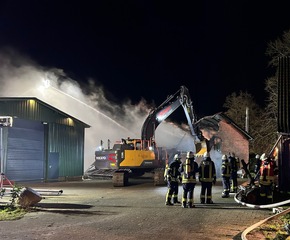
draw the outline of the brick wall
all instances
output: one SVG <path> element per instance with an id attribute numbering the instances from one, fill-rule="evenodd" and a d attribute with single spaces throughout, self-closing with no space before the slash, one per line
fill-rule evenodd
<path id="1" fill-rule="evenodd" d="M 237 158 L 238 156 L 240 160 L 244 159 L 246 163 L 248 162 L 249 158 L 249 140 L 243 135 L 232 125 L 227 123 L 223 121 L 219 122 L 220 128 L 218 136 L 222 139 L 221 150 L 222 154 L 229 154 L 229 152 L 234 152 Z"/>

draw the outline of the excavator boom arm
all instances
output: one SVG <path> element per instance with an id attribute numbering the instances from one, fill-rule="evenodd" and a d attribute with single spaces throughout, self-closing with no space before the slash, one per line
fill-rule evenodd
<path id="1" fill-rule="evenodd" d="M 156 108 L 152 110 L 144 122 L 141 132 L 142 130 L 141 136 L 142 140 L 152 140 L 154 137 L 156 128 L 160 125 L 159 124 L 175 111 L 178 107 L 182 106 L 184 110 L 192 135 L 196 138 L 197 136 L 194 126 L 196 119 L 193 109 L 192 102 L 188 90 L 185 86 L 181 86 L 181 88 L 174 94 L 169 96 L 161 105 Z"/>

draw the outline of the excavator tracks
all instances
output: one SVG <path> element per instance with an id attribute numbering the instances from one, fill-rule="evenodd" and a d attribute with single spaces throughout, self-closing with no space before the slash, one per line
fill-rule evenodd
<path id="1" fill-rule="evenodd" d="M 88 171 L 84 174 L 84 178 L 89 179 L 108 179 L 113 178 L 113 175 L 116 170 L 114 169 L 93 169 Z"/>

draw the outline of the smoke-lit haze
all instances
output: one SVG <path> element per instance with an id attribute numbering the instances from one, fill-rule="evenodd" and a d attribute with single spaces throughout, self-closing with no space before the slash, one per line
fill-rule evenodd
<path id="1" fill-rule="evenodd" d="M 142 99 L 137 105 L 133 105 L 129 100 L 118 104 L 110 102 L 106 99 L 106 92 L 111 89 L 103 89 L 102 85 L 97 85 L 95 79 L 88 79 L 87 84 L 80 85 L 76 79 L 70 79 L 62 69 L 49 69 L 39 65 L 31 60 L 12 51 L 0 51 L 0 97 L 35 97 L 85 123 L 92 126 L 85 131 L 84 171 L 94 162 L 94 151 L 100 145 L 100 141 L 103 140 L 106 148 L 107 146 L 107 140 L 110 139 L 112 145 L 115 141 L 119 141 L 123 138 L 140 138 L 142 125 L 150 110 L 150 106 Z M 194 146 L 193 139 L 188 131 L 184 131 L 175 124 L 172 123 L 162 122 L 157 129 L 155 138 L 158 146 L 164 146 L 168 148 L 176 148 L 182 151 L 194 150 Z"/>

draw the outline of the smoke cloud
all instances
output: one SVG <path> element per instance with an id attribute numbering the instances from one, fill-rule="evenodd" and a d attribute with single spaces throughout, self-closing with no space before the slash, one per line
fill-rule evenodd
<path id="1" fill-rule="evenodd" d="M 138 104 L 133 104 L 129 99 L 119 103 L 114 103 L 108 100 L 106 97 L 110 90 L 105 88 L 94 79 L 89 79 L 84 82 L 77 79 L 70 78 L 62 69 L 50 68 L 40 66 L 33 60 L 10 49 L 0 50 L 0 51 L 0 97 L 35 97 L 85 123 L 92 126 L 85 130 L 85 134 L 84 171 L 94 162 L 94 153 L 102 140 L 106 143 L 108 139 L 111 141 L 111 146 L 115 141 L 119 141 L 123 138 L 140 138 L 142 125 L 153 106 L 152 104 L 147 103 L 145 99 L 141 99 Z M 169 148 L 176 148 L 180 151 L 187 151 L 195 149 L 193 139 L 190 133 L 176 124 L 164 120 L 157 129 L 155 138 L 158 145 Z"/>

